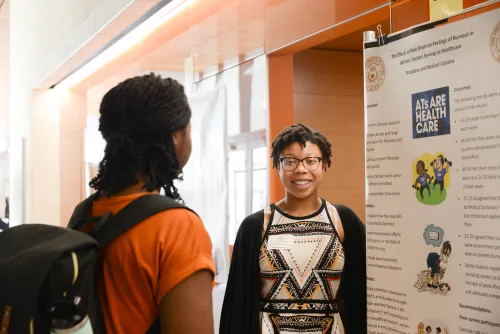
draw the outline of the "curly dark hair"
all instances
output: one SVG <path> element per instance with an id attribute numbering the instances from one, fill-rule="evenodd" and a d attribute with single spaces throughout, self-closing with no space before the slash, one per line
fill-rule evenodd
<path id="1" fill-rule="evenodd" d="M 331 148 L 331 144 L 327 138 L 320 132 L 314 131 L 305 125 L 301 124 L 295 124 L 285 128 L 277 135 L 272 144 L 272 152 L 271 157 L 273 161 L 273 167 L 279 170 L 281 154 L 284 148 L 294 143 L 298 143 L 305 147 L 307 142 L 310 142 L 318 146 L 321 152 L 323 161 L 325 162 L 324 167 L 325 169 L 331 166 L 331 159 L 332 155 Z"/>
<path id="2" fill-rule="evenodd" d="M 417 168 L 419 166 L 422 168 L 423 172 L 428 172 L 428 169 L 426 169 L 425 162 L 423 160 L 419 160 L 418 162 L 417 160 L 417 166 L 416 164 Z M 417 172 L 418 174 L 418 171 Z"/>
<path id="3" fill-rule="evenodd" d="M 152 73 L 125 80 L 106 93 L 101 102 L 100 109 L 99 129 L 106 143 L 103 160 L 100 162 L 98 175 L 90 181 L 90 186 L 96 190 L 96 197 L 103 196 L 110 196 L 138 183 L 138 175 L 144 177 L 146 191 L 150 192 L 156 190 L 164 189 L 166 195 L 176 200 L 181 200 L 173 181 L 179 178 L 180 167 L 176 156 L 173 135 L 175 131 L 185 130 L 190 121 L 191 111 L 182 85 L 170 78 L 162 78 Z"/>

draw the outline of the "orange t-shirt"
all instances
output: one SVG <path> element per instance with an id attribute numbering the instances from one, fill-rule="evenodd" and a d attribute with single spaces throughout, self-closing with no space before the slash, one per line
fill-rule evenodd
<path id="1" fill-rule="evenodd" d="M 145 333 L 159 316 L 159 307 L 161 299 L 174 287 L 189 276 L 200 270 L 209 270 L 215 275 L 211 241 L 207 232 L 198 216 L 186 209 L 171 209 L 148 218 L 115 240 L 103 252 L 103 278 L 99 283 L 101 302 L 108 333 L 118 334 L 123 333 Z M 147 193 L 107 198 L 101 198 L 94 203 L 92 216 L 102 216 L 108 211 L 115 214 L 136 198 Z"/>

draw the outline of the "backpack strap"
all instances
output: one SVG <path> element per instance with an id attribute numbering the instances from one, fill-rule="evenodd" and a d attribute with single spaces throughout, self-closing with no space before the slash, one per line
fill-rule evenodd
<path id="1" fill-rule="evenodd" d="M 82 202 L 76 207 L 72 216 L 68 224 L 67 228 L 79 231 L 88 223 L 91 221 L 92 213 L 92 209 L 94 200 L 94 196 L 90 196 Z"/>
<path id="2" fill-rule="evenodd" d="M 100 248 L 104 248 L 110 243 L 146 219 L 161 212 L 175 208 L 186 209 L 196 214 L 193 210 L 176 201 L 171 198 L 157 194 L 149 194 L 141 196 L 134 200 L 121 210 L 114 216 L 107 212 L 103 217 L 92 217 L 92 208 L 94 200 L 92 196 L 88 198 L 78 205 L 68 225 L 68 228 L 80 230 L 87 224 L 93 221 L 98 223 L 90 235 L 100 244 Z M 155 334 L 160 333 L 160 320 L 159 316 L 148 330 L 146 334 Z"/>
<path id="3" fill-rule="evenodd" d="M 105 248 L 108 244 L 146 219 L 161 212 L 172 209 L 181 208 L 193 211 L 182 204 L 168 197 L 157 194 L 152 194 L 139 197 L 130 203 L 115 215 L 105 214 L 100 220 L 95 228 L 90 234 L 100 244 L 101 248 Z"/>

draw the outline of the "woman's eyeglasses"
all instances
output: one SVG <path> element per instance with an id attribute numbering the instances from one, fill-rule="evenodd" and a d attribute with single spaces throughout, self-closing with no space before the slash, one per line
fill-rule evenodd
<path id="1" fill-rule="evenodd" d="M 310 171 L 313 171 L 318 169 L 322 160 L 322 158 L 316 157 L 309 157 L 302 159 L 291 158 L 285 157 L 287 158 L 280 158 L 280 162 L 283 169 L 287 171 L 293 171 L 298 167 L 299 163 L 302 163 L 305 168 Z"/>

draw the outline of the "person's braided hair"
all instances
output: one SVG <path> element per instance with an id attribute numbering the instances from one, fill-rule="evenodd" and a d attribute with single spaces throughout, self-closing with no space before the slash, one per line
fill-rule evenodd
<path id="1" fill-rule="evenodd" d="M 302 124 L 295 124 L 285 128 L 277 135 L 272 144 L 272 152 L 271 157 L 273 161 L 273 168 L 279 169 L 280 164 L 281 152 L 288 146 L 294 143 L 298 143 L 305 147 L 307 142 L 313 143 L 319 147 L 322 155 L 323 165 L 325 169 L 331 166 L 331 159 L 332 155 L 331 148 L 331 144 L 327 138 L 320 132 L 314 131 L 308 127 Z"/>
<path id="2" fill-rule="evenodd" d="M 101 102 L 100 109 L 99 129 L 106 143 L 103 160 L 100 162 L 98 175 L 90 181 L 90 186 L 96 190 L 96 197 L 102 196 L 110 196 L 138 183 L 138 176 L 143 177 L 146 183 L 144 187 L 147 192 L 164 189 L 166 195 L 176 200 L 181 200 L 173 181 L 179 178 L 180 168 L 176 155 L 173 139 L 174 132 L 186 129 L 190 121 L 191 111 L 182 85 L 170 78 L 165 79 L 152 73 L 125 80 L 106 93 Z"/>

